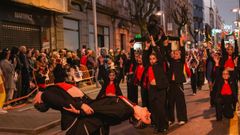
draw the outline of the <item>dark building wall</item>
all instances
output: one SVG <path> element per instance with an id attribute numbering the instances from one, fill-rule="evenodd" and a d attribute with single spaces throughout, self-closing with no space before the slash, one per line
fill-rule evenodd
<path id="1" fill-rule="evenodd" d="M 193 12 L 194 24 L 194 28 L 197 29 L 203 29 L 204 25 L 203 27 L 204 13 L 204 5 L 203 0 L 192 0 L 193 2 Z"/>

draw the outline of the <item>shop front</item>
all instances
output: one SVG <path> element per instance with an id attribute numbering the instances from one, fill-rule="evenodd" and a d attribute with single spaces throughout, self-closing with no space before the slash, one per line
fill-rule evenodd
<path id="1" fill-rule="evenodd" d="M 18 47 L 22 45 L 24 45 L 30 48 L 40 49 L 45 46 L 50 46 L 50 42 L 49 41 L 50 37 L 51 17 L 51 13 L 41 9 L 30 7 L 32 6 L 26 6 L 19 4 L 12 3 L 9 3 L 5 4 L 1 4 L 0 9 L 0 47 L 1 49 L 6 48 L 10 48 L 14 46 Z"/>

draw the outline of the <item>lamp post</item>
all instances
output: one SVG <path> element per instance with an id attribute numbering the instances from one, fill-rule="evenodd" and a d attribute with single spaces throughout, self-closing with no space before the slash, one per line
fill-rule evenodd
<path id="1" fill-rule="evenodd" d="M 98 46 L 97 31 L 97 17 L 96 13 L 97 15 L 96 10 L 96 0 L 92 0 L 93 15 L 94 29 L 94 45 L 96 54 L 98 55 Z"/>

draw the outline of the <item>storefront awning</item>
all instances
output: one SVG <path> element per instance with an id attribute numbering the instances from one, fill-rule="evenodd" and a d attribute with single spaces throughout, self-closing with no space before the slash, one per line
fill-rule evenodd
<path id="1" fill-rule="evenodd" d="M 52 11 L 64 14 L 69 14 L 68 8 L 69 0 L 12 0 L 12 1 L 27 5 L 33 6 L 39 8 Z"/>

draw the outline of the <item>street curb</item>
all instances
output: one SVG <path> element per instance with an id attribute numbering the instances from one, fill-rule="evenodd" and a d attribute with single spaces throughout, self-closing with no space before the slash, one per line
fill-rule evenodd
<path id="1" fill-rule="evenodd" d="M 60 125 L 60 120 L 61 119 L 57 120 L 51 122 L 44 125 L 42 125 L 34 129 L 17 128 L 1 127 L 0 126 L 0 131 L 3 132 L 19 133 L 29 134 L 34 135 L 36 135 L 42 132 L 57 126 Z"/>
<path id="2" fill-rule="evenodd" d="M 36 132 L 37 134 L 50 129 L 59 125 L 60 125 L 61 121 L 60 119 L 53 121 L 45 125 L 43 125 L 33 130 L 35 130 L 35 134 Z"/>

